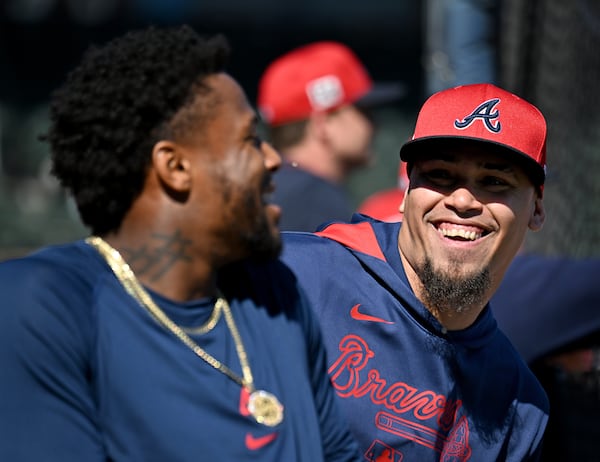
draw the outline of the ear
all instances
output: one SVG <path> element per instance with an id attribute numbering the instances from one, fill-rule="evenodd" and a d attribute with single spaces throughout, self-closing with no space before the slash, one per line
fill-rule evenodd
<path id="1" fill-rule="evenodd" d="M 538 194 L 534 202 L 532 214 L 529 221 L 529 229 L 533 231 L 539 231 L 542 227 L 544 223 L 545 219 L 545 210 L 543 202 L 542 194 Z"/>
<path id="2" fill-rule="evenodd" d="M 183 148 L 179 145 L 171 141 L 161 140 L 155 144 L 152 153 L 153 165 L 161 183 L 174 192 L 183 193 L 189 192 L 192 183 L 191 178 L 191 165 Z"/>
<path id="3" fill-rule="evenodd" d="M 404 189 L 404 191 L 401 203 L 400 203 L 398 211 L 402 214 L 404 214 L 405 207 L 405 203 L 407 195 L 409 191 L 409 186 L 408 183 Z"/>
<path id="4" fill-rule="evenodd" d="M 308 119 L 307 130 L 311 135 L 313 137 L 319 139 L 327 139 L 328 135 L 327 124 L 328 118 L 328 114 L 323 111 L 315 111 L 310 115 Z"/>

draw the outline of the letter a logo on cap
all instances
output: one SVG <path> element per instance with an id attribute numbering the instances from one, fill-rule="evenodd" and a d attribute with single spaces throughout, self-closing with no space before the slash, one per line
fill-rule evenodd
<path id="1" fill-rule="evenodd" d="M 478 106 L 471 114 L 463 118 L 462 120 L 456 119 L 454 123 L 455 128 L 460 129 L 465 129 L 468 127 L 478 119 L 481 119 L 487 129 L 495 134 L 501 131 L 501 124 L 499 120 L 497 120 L 499 116 L 499 111 L 494 109 L 496 105 L 501 101 L 498 97 L 487 101 Z"/>

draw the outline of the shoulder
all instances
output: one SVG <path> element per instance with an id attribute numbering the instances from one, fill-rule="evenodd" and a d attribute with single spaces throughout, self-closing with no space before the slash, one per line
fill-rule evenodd
<path id="1" fill-rule="evenodd" d="M 3 308 L 0 312 L 0 343 L 5 346 L 15 343 L 21 345 L 21 354 L 38 367 L 51 367 L 58 371 L 64 371 L 64 354 L 83 362 L 94 336 L 95 288 L 101 275 L 106 274 L 107 268 L 102 269 L 102 260 L 82 241 L 66 245 L 49 247 L 24 257 L 7 261 L 0 264 L 0 288 L 3 298 Z M 48 345 L 52 345 L 53 349 L 48 349 Z"/>
<path id="2" fill-rule="evenodd" d="M 95 282 L 102 273 L 102 260 L 95 256 L 93 250 L 82 241 L 73 243 L 46 247 L 24 257 L 8 260 L 0 263 L 0 290 L 3 294 L 7 316 L 11 311 L 22 320 L 26 318 L 35 319 L 50 317 L 64 318 L 67 311 L 79 320 L 83 316 L 87 316 L 89 311 L 81 308 L 91 306 Z"/>
<path id="3" fill-rule="evenodd" d="M 72 243 L 45 247 L 31 254 L 18 258 L 7 260 L 0 264 L 0 284 L 10 286 L 27 288 L 28 284 L 35 283 L 35 287 L 53 285 L 57 282 L 62 282 L 61 287 L 78 281 L 82 282 L 86 279 L 92 279 L 96 272 L 94 267 L 100 267 L 100 261 L 93 258 L 93 251 L 82 240 Z"/>
<path id="4" fill-rule="evenodd" d="M 382 260 L 386 260 L 379 240 L 382 236 L 379 227 L 384 226 L 391 228 L 388 224 L 377 221 L 361 215 L 355 214 L 351 222 L 336 222 L 327 224 L 314 233 L 287 232 L 281 233 L 284 244 L 284 260 L 288 260 L 289 256 L 300 255 L 305 255 L 309 252 L 321 252 L 326 251 L 330 252 L 351 253 L 357 252 L 363 254 L 372 256 Z"/>
<path id="5" fill-rule="evenodd" d="M 346 248 L 336 241 L 314 233 L 302 232 L 282 232 L 283 249 L 281 259 L 284 264 L 289 265 L 296 271 L 300 267 L 306 266 L 313 267 L 319 267 L 327 264 L 333 255 L 342 255 L 348 253 Z"/>

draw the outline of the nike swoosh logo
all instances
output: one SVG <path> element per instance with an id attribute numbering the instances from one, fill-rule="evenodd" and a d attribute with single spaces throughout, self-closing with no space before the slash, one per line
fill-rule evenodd
<path id="1" fill-rule="evenodd" d="M 245 441 L 246 446 L 248 449 L 253 451 L 258 450 L 275 440 L 277 436 L 277 431 L 260 437 L 255 437 L 249 433 L 246 434 Z"/>
<path id="2" fill-rule="evenodd" d="M 359 306 L 362 304 L 357 304 L 350 309 L 350 315 L 353 319 L 361 321 L 367 321 L 383 323 L 388 324 L 394 324 L 394 322 L 377 317 L 362 313 L 359 310 Z"/>

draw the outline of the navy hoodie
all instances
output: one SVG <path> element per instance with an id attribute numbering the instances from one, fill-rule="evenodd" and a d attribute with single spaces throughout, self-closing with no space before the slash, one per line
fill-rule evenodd
<path id="1" fill-rule="evenodd" d="M 446 461 L 526 461 L 539 459 L 541 443 L 548 417 L 548 400 L 540 384 L 498 326 L 488 305 L 470 328 L 447 332 L 415 296 L 407 281 L 397 248 L 397 238 L 401 223 L 384 223 L 356 214 L 351 224 L 333 223 L 316 233 L 284 233 L 284 260 L 298 277 L 320 319 L 328 353 L 329 372 L 345 415 L 366 459 L 409 462 Z"/>

